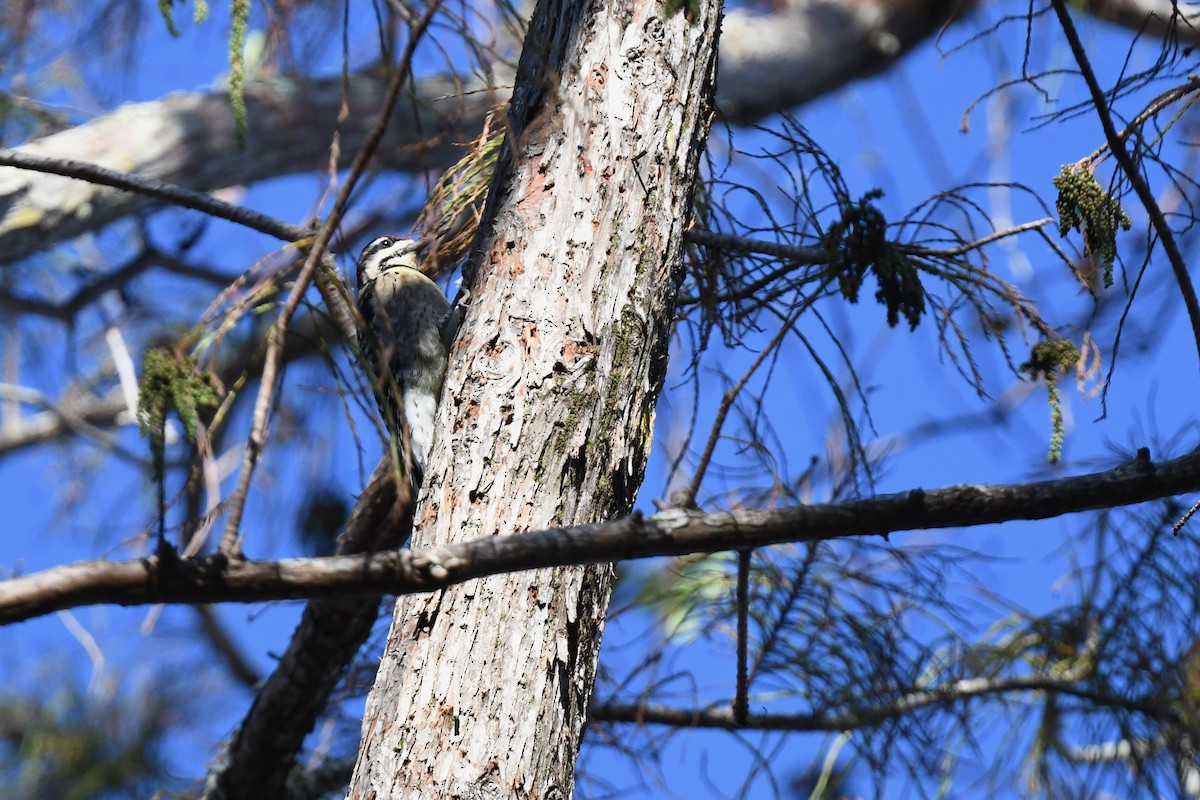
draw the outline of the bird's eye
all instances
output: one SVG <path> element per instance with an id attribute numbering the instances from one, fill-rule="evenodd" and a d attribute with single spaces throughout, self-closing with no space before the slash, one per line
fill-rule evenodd
<path id="1" fill-rule="evenodd" d="M 390 247 L 397 243 L 395 239 L 391 237 L 382 237 L 381 244 L 386 247 Z"/>

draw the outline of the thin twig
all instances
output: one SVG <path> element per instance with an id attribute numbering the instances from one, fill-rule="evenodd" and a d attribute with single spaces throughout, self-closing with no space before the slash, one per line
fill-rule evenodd
<path id="1" fill-rule="evenodd" d="M 748 666 L 748 616 L 749 594 L 749 575 L 751 563 L 752 550 L 743 550 L 738 552 L 737 590 L 736 594 L 737 606 L 737 659 L 735 696 L 732 708 L 734 722 L 740 726 L 744 725 L 749 713 L 748 696 L 749 687 Z"/>
<path id="2" fill-rule="evenodd" d="M 905 254 L 927 258 L 950 259 L 958 257 L 979 249 L 991 243 L 1032 230 L 1036 230 L 1055 222 L 1054 218 L 1048 217 L 1028 222 L 998 231 L 974 241 L 952 248 L 943 249 L 929 248 L 913 245 L 900 245 L 901 249 Z"/>
<path id="3" fill-rule="evenodd" d="M 1118 138 L 1122 143 L 1130 137 L 1135 131 L 1139 131 L 1144 123 L 1173 103 L 1200 89 L 1200 76 L 1189 76 L 1188 82 L 1164 92 L 1148 104 L 1146 108 L 1140 113 L 1118 134 Z M 1107 142 L 1083 160 L 1089 164 L 1097 164 L 1104 158 L 1104 154 L 1111 149 Z"/>
<path id="4" fill-rule="evenodd" d="M 828 263 L 828 250 L 820 247 L 803 247 L 698 229 L 690 229 L 684 233 L 686 242 L 746 253 L 754 253 L 788 259 L 796 265 L 813 265 Z"/>
<path id="5" fill-rule="evenodd" d="M 1193 504 L 1190 508 L 1172 527 L 1172 534 L 1177 535 L 1182 528 L 1195 514 L 1200 508 L 1200 500 L 1197 503 Z"/>
<path id="6" fill-rule="evenodd" d="M 785 265 L 732 292 L 713 296 L 692 295 L 682 296 L 677 299 L 677 304 L 683 306 L 704 303 L 730 302 L 745 299 L 776 280 L 785 276 L 799 266 L 823 265 L 828 263 L 828 252 L 821 248 L 801 247 L 696 229 L 684 233 L 688 242 L 737 252 L 769 256 L 786 260 Z M 918 257 L 950 260 L 980 249 L 989 244 L 1052 224 L 1055 219 L 1047 217 L 994 232 L 979 239 L 951 248 L 937 249 L 902 243 L 900 247 L 905 254 Z"/>
<path id="7" fill-rule="evenodd" d="M 782 342 L 799 316 L 821 295 L 824 285 L 800 304 L 784 322 L 779 331 L 767 345 L 736 384 L 724 394 L 709 434 L 705 448 L 699 461 L 691 483 L 685 493 L 674 502 L 681 507 L 693 507 L 703 479 L 712 458 L 724 424 L 733 404 L 750 379 L 758 369 Z"/>
<path id="8" fill-rule="evenodd" d="M 843 711 L 819 711 L 807 714 L 764 714 L 751 716 L 744 723 L 738 723 L 729 711 L 717 708 L 691 709 L 660 705 L 605 702 L 592 703 L 588 715 L 597 721 L 663 724 L 679 728 L 750 729 L 788 731 L 842 731 L 876 726 L 883 722 L 929 707 L 956 706 L 971 698 L 1018 692 L 1041 691 L 1082 698 L 1101 705 L 1149 715 L 1170 714 L 1171 710 L 1147 700 L 1127 698 L 1090 689 L 1078 676 L 1029 675 L 1031 676 L 965 678 L 930 689 L 919 689 L 889 700 Z"/>

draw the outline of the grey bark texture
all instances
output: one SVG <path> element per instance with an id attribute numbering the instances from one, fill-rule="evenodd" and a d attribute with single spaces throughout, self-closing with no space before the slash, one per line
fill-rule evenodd
<path id="1" fill-rule="evenodd" d="M 711 115 L 719 3 L 705 1 L 693 14 L 664 17 L 663 4 L 652 0 L 618 3 L 544 0 L 535 12 L 518 72 L 506 148 L 475 254 L 471 304 L 451 358 L 428 475 L 415 523 L 414 546 L 440 544 L 618 517 L 629 512 L 642 479 L 662 379 L 681 264 L 682 236 Z M 608 564 L 499 576 L 398 602 L 375 686 L 368 700 L 350 798 L 475 797 L 569 798 L 610 592 L 611 568 Z"/>
<path id="2" fill-rule="evenodd" d="M 92 121 L 22 145 L 18 151 L 36 155 L 79 160 L 208 192 L 288 174 L 320 172 L 330 167 L 331 141 L 338 140 L 336 168 L 347 168 L 377 117 L 389 79 L 378 70 L 359 72 L 345 85 L 341 76 L 316 80 L 279 79 L 249 83 L 246 94 L 249 124 L 245 149 L 239 149 L 227 92 L 175 93 L 155 101 L 123 106 Z M 161 201 L 88 182 L 0 166 L 0 264 L 9 263 L 144 209 L 163 205 Z M 407 97 L 376 153 L 379 166 L 408 171 L 443 168 L 461 156 L 462 149 L 454 144 L 477 136 L 485 114 L 498 98 L 479 85 L 442 76 L 423 79 L 417 89 Z M 347 108 L 340 120 L 343 100 Z"/>

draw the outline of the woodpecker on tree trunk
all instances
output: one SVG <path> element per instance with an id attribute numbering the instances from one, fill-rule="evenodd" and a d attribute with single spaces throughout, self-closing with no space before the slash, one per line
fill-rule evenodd
<path id="1" fill-rule="evenodd" d="M 372 241 L 362 250 L 357 263 L 358 306 L 364 327 L 359 332 L 359 345 L 385 425 L 400 447 L 400 455 L 410 448 L 415 484 L 421 480 L 432 441 L 434 421 L 446 368 L 448 349 L 453 337 L 451 306 L 439 286 L 419 270 L 421 243 L 393 236 L 383 236 Z"/>

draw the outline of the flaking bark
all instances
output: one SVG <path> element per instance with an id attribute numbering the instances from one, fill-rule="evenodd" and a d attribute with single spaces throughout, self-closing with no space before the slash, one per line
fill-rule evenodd
<path id="1" fill-rule="evenodd" d="M 661 2 L 579 3 L 541 2 L 526 39 L 510 116 L 508 142 L 475 255 L 471 305 L 451 359 L 414 545 L 438 544 L 619 517 L 630 510 L 644 471 L 655 403 L 662 383 L 674 299 L 680 275 L 682 237 L 711 110 L 719 4 L 703 3 L 695 14 L 664 17 Z M 453 797 L 569 797 L 610 590 L 611 568 L 608 564 L 499 576 L 400 602 L 363 723 L 364 736 L 350 798 Z"/>

